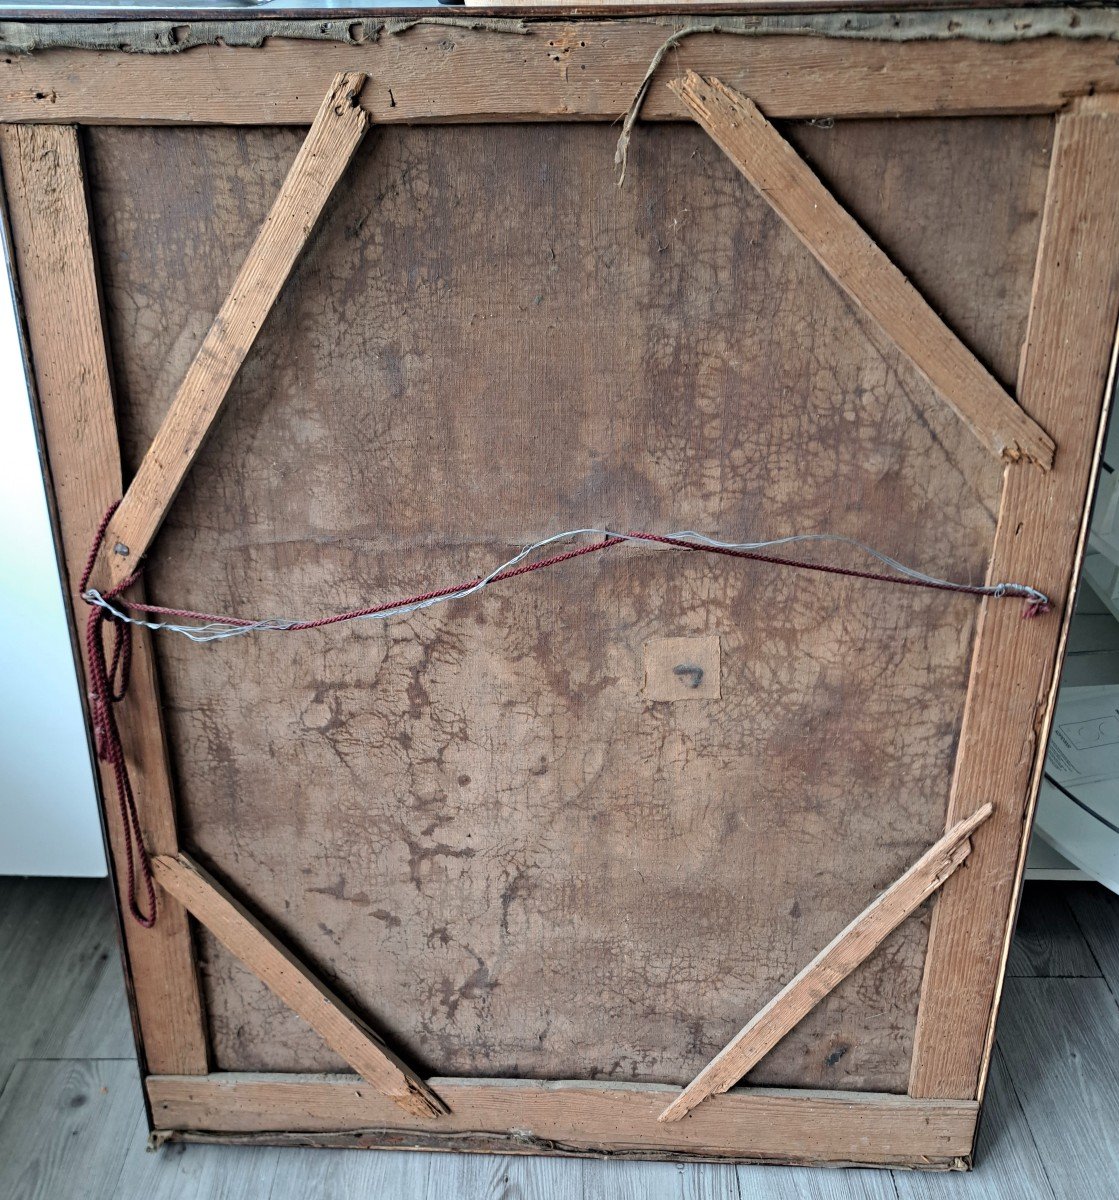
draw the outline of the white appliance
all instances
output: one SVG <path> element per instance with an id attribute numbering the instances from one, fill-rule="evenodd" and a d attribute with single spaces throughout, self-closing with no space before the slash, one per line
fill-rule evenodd
<path id="1" fill-rule="evenodd" d="M 101 876 L 106 867 L 89 751 L 59 573 L 43 484 L 9 277 L 5 268 L 0 293 L 0 875 Z"/>

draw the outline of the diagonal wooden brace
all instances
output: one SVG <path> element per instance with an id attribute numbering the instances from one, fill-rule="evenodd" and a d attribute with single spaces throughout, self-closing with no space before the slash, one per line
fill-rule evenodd
<path id="1" fill-rule="evenodd" d="M 974 433 L 995 454 L 1012 461 L 1024 458 L 1049 471 L 1056 451 L 1051 437 L 1026 413 L 948 327 L 895 264 L 833 196 L 751 100 L 712 78 L 706 79 L 689 70 L 683 80 L 669 84 L 705 130 L 864 314 L 875 322 Z"/>
<path id="2" fill-rule="evenodd" d="M 356 99 L 367 76 L 356 71 L 336 75 L 304 142 L 228 295 L 186 374 L 166 416 L 108 528 L 105 541 L 108 551 L 110 580 L 115 585 L 135 571 L 161 525 L 187 473 L 219 413 L 230 388 L 331 195 L 368 128 L 369 116 Z"/>
<path id="3" fill-rule="evenodd" d="M 448 1107 L 414 1071 L 387 1048 L 375 1032 L 323 984 L 217 881 L 185 855 L 154 857 L 153 868 L 158 883 L 185 908 L 292 1010 L 304 1019 L 349 1065 L 380 1093 L 414 1116 L 432 1118 L 448 1113 Z"/>
<path id="4" fill-rule="evenodd" d="M 883 940 L 951 876 L 971 852 L 970 835 L 992 814 L 993 807 L 988 803 L 967 818 L 957 823 L 892 885 L 882 893 L 771 1000 L 694 1079 L 658 1117 L 658 1121 L 678 1121 L 709 1096 L 726 1092 L 763 1058 L 788 1033 L 825 997 L 881 944 Z"/>

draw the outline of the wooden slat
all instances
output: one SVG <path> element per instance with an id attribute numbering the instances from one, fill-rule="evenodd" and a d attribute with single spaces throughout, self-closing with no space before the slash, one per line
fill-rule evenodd
<path id="1" fill-rule="evenodd" d="M 76 603 L 78 581 L 93 534 L 109 504 L 121 494 L 121 465 L 77 131 L 72 127 L 26 127 L 0 126 L 0 156 L 8 205 L 16 280 L 26 322 L 32 381 L 40 412 L 71 606 Z M 155 1072 L 204 1073 L 208 1068 L 204 1021 L 187 915 L 176 903 L 164 904 L 155 927 L 148 931 L 126 919 L 123 929 L 131 970 L 133 1002 L 147 1064 Z M 178 849 L 172 792 L 153 658 L 148 637 L 136 630 L 129 694 L 116 712 L 147 844 L 157 852 L 176 853 Z M 103 807 L 113 861 L 120 862 L 126 834 L 112 800 Z M 112 772 L 101 765 L 102 796 L 114 796 Z M 116 881 L 123 894 L 125 883 L 122 873 Z"/>
<path id="2" fill-rule="evenodd" d="M 728 1091 L 827 995 L 877 948 L 887 936 L 954 873 L 971 851 L 970 836 L 992 815 L 992 806 L 988 803 L 957 824 L 847 926 L 761 1010 L 659 1115 L 660 1122 L 678 1121 L 708 1097 Z"/>
<path id="3" fill-rule="evenodd" d="M 996 813 L 966 871 L 945 887 L 933 917 L 914 1046 L 910 1091 L 916 1097 L 974 1097 L 981 1091 L 993 1037 L 994 1017 L 1057 682 L 1056 667 L 1071 611 L 1074 584 L 1087 526 L 1086 499 L 1094 478 L 1099 429 L 1112 370 L 1119 305 L 1119 210 L 1113 194 L 1119 174 L 1119 104 L 1114 97 L 1085 100 L 1058 120 L 1019 391 L 1025 409 L 1047 425 L 1064 449 L 1051 473 L 1009 471 L 1005 481 L 989 579 L 1028 578 L 1053 598 L 1059 617 L 1022 622 L 1011 606 L 987 602 L 981 614 L 948 817 L 950 824 L 982 798 L 994 800 Z"/>
<path id="4" fill-rule="evenodd" d="M 358 45 L 273 39 L 257 49 L 202 45 L 177 56 L 61 49 L 0 57 L 0 120 L 109 123 L 311 124 L 324 80 L 340 70 L 361 70 L 369 75 L 362 102 L 378 124 L 465 120 L 617 120 L 628 108 L 651 60 L 672 29 L 650 19 L 588 19 L 533 21 L 525 34 L 420 26 Z M 1048 37 L 998 43 L 963 39 L 899 42 L 805 36 L 740 37 L 700 34 L 684 39 L 658 74 L 641 109 L 643 120 L 686 119 L 687 109 L 665 84 L 687 67 L 713 74 L 750 95 L 771 119 L 1057 112 L 1074 96 L 1119 88 L 1119 68 L 1112 41 Z"/>
<path id="5" fill-rule="evenodd" d="M 538 1153 L 843 1163 L 848 1162 L 955 1167 L 970 1153 L 978 1107 L 971 1102 L 917 1102 L 903 1096 L 872 1093 L 741 1088 L 709 1101 L 685 1123 L 667 1127 L 655 1118 L 674 1089 L 666 1085 L 631 1085 L 584 1081 L 548 1081 L 442 1078 L 431 1081 L 452 1107 L 451 1114 L 433 1125 L 407 1117 L 373 1091 L 344 1076 L 212 1074 L 208 1079 L 149 1077 L 147 1087 L 156 1128 L 174 1131 L 205 1131 L 227 1136 L 259 1133 L 274 1140 L 321 1144 Z"/>
<path id="6" fill-rule="evenodd" d="M 324 1039 L 365 1080 L 402 1109 L 418 1117 L 431 1118 L 446 1113 L 446 1106 L 415 1072 L 388 1049 L 378 1036 L 339 998 L 312 975 L 251 913 L 211 876 L 185 855 L 156 857 L 153 864 L 158 884 L 176 899 L 230 951 Z"/>
<path id="7" fill-rule="evenodd" d="M 269 214 L 228 295 L 186 375 L 157 434 L 108 529 L 106 540 L 111 580 L 116 584 L 133 572 L 156 533 L 219 412 L 234 379 L 306 243 L 326 203 L 368 129 L 369 117 L 357 101 L 365 76 L 350 71 L 336 75 Z"/>
<path id="8" fill-rule="evenodd" d="M 942 397 L 994 453 L 1012 461 L 1024 457 L 1048 470 L 1053 462 L 1054 442 L 1019 406 L 948 327 L 874 241 L 843 208 L 752 101 L 716 80 L 690 72 L 672 87 L 688 105 L 695 118 L 856 305 L 901 349 Z"/>

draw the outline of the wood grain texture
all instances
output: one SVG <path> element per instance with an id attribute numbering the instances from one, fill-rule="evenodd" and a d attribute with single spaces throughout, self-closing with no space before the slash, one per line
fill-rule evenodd
<path id="1" fill-rule="evenodd" d="M 1004 1011 L 1000 1020 L 1000 1048 L 1054 1192 L 1062 1200 L 1109 1193 L 1119 1172 L 1119 1142 L 1113 1134 L 1119 1125 L 1119 1009 L 1115 995 L 1104 980 L 1016 979 L 1007 981 Z"/>
<path id="2" fill-rule="evenodd" d="M 941 835 L 970 651 L 975 602 L 662 554 L 584 561 L 394 625 L 195 647 L 177 638 L 159 640 L 192 849 L 251 895 L 264 921 L 360 1008 L 367 1000 L 421 1073 L 686 1082 L 845 924 Z M 615 188 L 609 127 L 389 129 L 367 139 L 232 391 L 220 433 L 206 445 L 149 558 L 159 599 L 252 612 L 312 612 L 488 568 L 534 533 L 599 522 L 743 532 L 828 528 L 862 537 L 942 573 L 984 577 L 1000 468 L 895 350 L 857 322 L 840 291 L 698 127 L 652 126 L 629 189 Z M 93 177 L 129 461 L 138 461 L 299 144 L 298 131 L 91 129 Z M 798 131 L 841 195 L 943 294 L 953 290 L 937 254 L 947 235 L 1000 301 L 960 312 L 1009 371 L 1024 327 L 1036 224 L 1035 163 L 1047 148 L 1047 119 L 922 124 L 898 140 L 895 125 Z M 759 1084 L 904 1090 L 927 918 L 918 912 L 750 1075 Z M 200 940 L 217 1064 L 229 1069 L 338 1070 L 341 1062 L 206 934 Z M 722 639 L 721 698 L 696 704 L 651 704 L 641 695 L 643 644 L 651 637 L 717 635 Z M 891 203 L 905 179 L 937 180 L 912 209 Z M 201 248 L 189 280 L 176 267 L 186 245 Z M 991 198 L 988 176 L 1024 181 Z M 207 181 L 182 204 L 183 180 Z M 866 187 L 869 164 L 889 186 Z"/>
<path id="3" fill-rule="evenodd" d="M 1047 1169 L 1066 1198 L 1077 1200 L 1083 1181 L 1106 1180 L 1113 1140 L 1095 1133 L 1108 1119 L 1109 1056 L 1114 1020 L 1095 980 L 1080 980 L 1014 997 L 1000 1030 L 1003 1047 L 995 1053 L 973 1170 L 967 1179 L 937 1171 L 822 1171 L 811 1168 L 770 1169 L 756 1165 L 644 1163 L 583 1159 L 408 1153 L 335 1155 L 289 1147 L 281 1153 L 266 1146 L 192 1145 L 172 1140 L 158 1153 L 145 1153 L 146 1123 L 134 1070 L 117 1070 L 125 1064 L 55 1062 L 23 1065 L 0 1100 L 0 1189 L 22 1196 L 33 1177 L 53 1200 L 112 1194 L 114 1200 L 203 1200 L 220 1191 L 231 1200 L 251 1200 L 270 1188 L 294 1195 L 398 1195 L 435 1200 L 448 1196 L 511 1192 L 530 1198 L 599 1198 L 671 1194 L 692 1200 L 893 1200 L 894 1187 L 902 1200 L 941 1200 L 962 1191 L 980 1200 L 1053 1199 Z M 0 882 L 0 1013 L 16 1017 L 0 1041 L 49 1058 L 66 1045 L 82 1056 L 96 1052 L 83 1033 L 85 1021 L 74 996 L 60 997 L 61 1008 L 10 1005 L 19 992 L 42 996 L 35 983 L 45 972 L 60 982 L 77 964 L 79 941 L 106 944 L 115 932 L 108 905 L 92 905 L 88 922 L 73 917 L 95 889 L 109 897 L 102 881 L 12 880 Z M 97 1109 L 123 1098 L 134 1113 L 133 1128 L 114 1117 L 107 1139 Z M 1060 888 L 1073 902 L 1108 898 L 1102 887 Z M 1002 1058 L 1010 1057 L 1036 1129 L 1032 1130 Z M 59 958 L 34 953 L 57 936 L 68 939 Z M 127 1020 L 124 990 L 118 989 L 118 1015 Z M 1112 936 L 1113 925 L 1103 907 L 1101 931 Z M 48 1152 L 29 1150 L 42 1145 L 43 1129 L 51 1133 Z M 1038 1047 L 1054 1061 L 1038 1066 Z M 113 1147 L 126 1152 L 122 1169 Z"/>
<path id="4" fill-rule="evenodd" d="M 779 1172 L 757 1164 L 739 1164 L 732 1168 L 733 1173 L 728 1180 L 717 1177 L 710 1188 L 703 1168 L 693 1168 L 692 1186 L 684 1190 L 683 1200 L 898 1200 L 894 1182 L 896 1176 L 914 1173 L 907 1170 L 885 1172 L 878 1169 L 861 1169 L 850 1167 L 840 1171 L 827 1171 L 805 1166 L 787 1166 Z M 960 1177 L 957 1173 L 934 1169 L 920 1174 L 945 1182 L 947 1186 Z M 597 1192 L 587 1194 L 587 1200 L 610 1200 L 608 1177 Z M 669 1194 L 666 1180 L 662 1185 L 662 1194 Z"/>
<path id="5" fill-rule="evenodd" d="M 660 1152 L 679 1157 L 829 1162 L 860 1161 L 950 1167 L 969 1150 L 979 1106 L 968 1102 L 924 1102 L 880 1094 L 738 1089 L 710 1101 L 682 1125 L 666 1126 L 655 1119 L 670 1091 L 666 1087 L 483 1079 L 433 1079 L 453 1111 L 436 1125 L 405 1116 L 382 1097 L 348 1078 L 219 1074 L 207 1078 L 151 1076 L 145 1081 L 157 1128 L 179 1132 L 206 1131 L 224 1135 L 288 1130 L 294 1143 L 462 1149 L 509 1153 L 599 1154 L 650 1157 Z"/>
<path id="6" fill-rule="evenodd" d="M 126 1160 L 116 1184 L 113 1200 L 218 1200 L 259 1200 L 285 1195 L 315 1197 L 377 1194 L 376 1192 L 320 1191 L 300 1187 L 301 1180 L 295 1156 L 275 1148 L 227 1146 L 189 1149 L 184 1145 L 163 1146 L 155 1154 L 146 1149 L 148 1131 L 146 1115 L 140 1109 L 139 1092 L 136 1088 L 138 1113 Z M 324 1157 L 339 1159 L 350 1156 L 327 1156 L 308 1154 L 321 1162 Z M 395 1194 L 409 1198 L 413 1193 L 401 1192 Z M 320 1164 L 325 1174 L 330 1164 Z M 418 1174 L 418 1161 L 412 1169 Z"/>
<path id="7" fill-rule="evenodd" d="M 486 1192 L 470 1193 L 455 1189 L 460 1160 L 453 1154 L 441 1154 L 433 1163 L 433 1154 L 325 1154 L 318 1150 L 284 1150 L 268 1146 L 187 1145 L 185 1141 L 173 1141 L 162 1147 L 159 1154 L 137 1154 L 121 1182 L 132 1187 L 120 1200 L 215 1200 L 281 1200 L 282 1196 L 305 1196 L 319 1200 L 332 1200 L 346 1196 L 375 1196 L 395 1200 L 438 1200 L 443 1196 L 477 1195 L 479 1200 L 490 1197 Z M 544 1200 L 544 1193 L 534 1192 L 530 1183 L 524 1200 Z M 578 1195 L 559 1193 L 554 1200 L 581 1200 Z M 509 1163 L 508 1159 L 491 1159 L 493 1171 Z M 528 1161 L 529 1171 L 546 1160 L 534 1159 Z"/>
<path id="8" fill-rule="evenodd" d="M 648 65 L 671 31 L 650 19 L 598 18 L 532 22 L 524 36 L 425 25 L 356 46 L 276 39 L 259 48 L 199 47 L 178 56 L 59 50 L 0 58 L 0 121 L 310 125 L 321 97 L 322 81 L 341 71 L 364 71 L 370 78 L 362 100 L 376 123 L 585 119 L 614 122 L 629 108 Z M 688 67 L 715 75 L 751 96 L 771 118 L 872 117 L 1054 112 L 1080 94 L 1119 89 L 1119 66 L 1110 41 L 1043 38 L 998 44 L 962 40 L 898 43 L 801 36 L 736 37 L 707 34 L 685 38 L 654 81 L 641 111 L 645 120 L 686 119 L 689 111 L 665 84 Z M 631 157 L 643 154 L 638 132 Z"/>
<path id="9" fill-rule="evenodd" d="M 1063 977 L 1080 978 L 1101 976 L 1100 967 L 1069 905 L 1068 898 L 1075 891 L 1064 883 L 1033 880 L 1025 884 L 1015 924 L 1014 934 L 1007 966 L 1007 977 Z"/>
<path id="10" fill-rule="evenodd" d="M 115 1200 L 211 1200 L 218 1193 L 230 1200 L 255 1200 L 263 1193 L 305 1196 L 386 1196 L 438 1200 L 447 1196 L 512 1194 L 531 1200 L 613 1200 L 617 1197 L 674 1195 L 686 1200 L 896 1200 L 943 1200 L 961 1191 L 974 1200 L 1053 1200 L 1052 1176 L 1062 1197 L 1078 1200 L 1085 1183 L 1105 1182 L 1114 1171 L 1113 1144 L 1106 1131 L 1115 1083 L 1110 1081 L 1115 1012 L 1096 981 L 1079 979 L 1014 995 L 1002 1023 L 975 1154 L 975 1169 L 965 1178 L 938 1171 L 829 1170 L 720 1163 L 617 1162 L 578 1158 L 407 1153 L 322 1153 L 313 1149 L 167 1143 L 159 1153 L 146 1153 L 147 1126 L 136 1075 L 113 1064 L 65 1063 L 24 1064 L 0 1100 L 0 1189 L 22 1197 L 39 1185 L 52 1200 L 109 1195 Z M 9 1003 L 14 995 L 42 996 L 37 983 L 47 971 L 58 981 L 77 966 L 80 939 L 111 943 L 116 928 L 109 904 L 86 905 L 90 920 L 75 919 L 94 892 L 111 899 L 103 881 L 0 880 L 0 1013 L 17 1017 L 14 1026 L 5 1024 L 0 1044 L 55 1058 L 60 1047 L 73 1047 L 74 1056 L 119 1057 L 104 1045 L 99 1052 L 86 1040 L 80 995 L 60 996 L 61 1010 Z M 1060 885 L 1060 892 L 1077 905 L 1110 895 L 1100 887 Z M 34 951 L 60 935 L 70 966 L 46 963 Z M 104 1123 L 96 1111 L 106 1104 L 119 1106 L 123 1099 L 135 1114 L 131 1131 L 123 1118 Z M 1114 939 L 1115 921 L 1100 908 L 1100 932 Z M 1010 1058 L 1023 1095 L 1020 1101 L 1003 1059 Z M 127 1021 L 123 989 L 118 987 L 117 1014 Z"/>
<path id="11" fill-rule="evenodd" d="M 109 524 L 105 539 L 111 582 L 117 584 L 136 570 L 220 411 L 231 384 L 254 343 L 334 189 L 367 131 L 369 116 L 356 100 L 366 77 L 359 72 L 337 74 L 323 99 L 311 128 L 234 283 L 175 396 L 166 417 Z"/>
<path id="12" fill-rule="evenodd" d="M 888 936 L 956 871 L 971 853 L 970 835 L 991 816 L 992 808 L 988 803 L 954 826 L 804 967 L 739 1033 L 659 1115 L 658 1120 L 666 1122 L 679 1121 L 710 1096 L 727 1092 L 814 1008 L 816 1004 L 867 959 Z"/>
<path id="13" fill-rule="evenodd" d="M 1024 457 L 1047 470 L 1052 466 L 1054 446 L 1047 434 L 1029 418 L 835 198 L 750 99 L 733 91 L 716 79 L 688 72 L 682 81 L 672 83 L 697 120 L 857 306 L 903 351 L 943 398 L 993 453 L 1012 462 Z"/>
<path id="14" fill-rule="evenodd" d="M 120 454 L 77 131 L 69 127 L 38 128 L 6 126 L 0 128 L 0 152 L 13 248 L 14 273 L 27 328 L 31 380 L 39 411 L 72 615 L 80 630 L 85 611 L 76 612 L 78 582 L 89 546 L 104 512 L 121 492 Z M 123 928 L 133 982 L 132 994 L 146 1058 L 151 1069 L 195 1073 L 207 1071 L 208 1062 L 200 996 L 186 913 L 169 903 L 152 931 L 127 921 Z M 117 717 L 147 845 L 154 851 L 178 852 L 175 817 L 154 663 L 148 638 L 139 630 L 134 640 L 130 691 L 126 702 L 117 707 Z M 114 863 L 123 850 L 125 833 L 115 803 L 102 806 Z M 103 796 L 114 796 L 112 772 L 102 766 L 100 777 Z M 84 667 L 85 642 L 78 636 Z M 116 880 L 120 888 L 127 886 L 123 874 Z"/>
<path id="15" fill-rule="evenodd" d="M 0 1082 L 6 1074 L 6 1058 L 130 1058 L 135 1053 L 117 942 L 114 903 L 111 886 L 103 879 L 4 879 L 0 879 Z"/>
<path id="16" fill-rule="evenodd" d="M 1119 114 L 1111 98 L 1086 100 L 1058 120 L 1019 394 L 1024 409 L 1044 423 L 1064 450 L 1051 473 L 1009 471 L 1005 481 L 990 580 L 1026 575 L 1052 598 L 1057 615 L 1024 624 L 998 605 L 984 605 L 948 818 L 951 824 L 983 799 L 996 803 L 996 816 L 978 836 L 968 870 L 946 885 L 934 913 L 909 1090 L 915 1096 L 974 1096 L 981 1091 L 993 1035 L 993 1026 L 1056 686 L 1056 664 L 1071 612 L 1071 598 L 1086 530 L 1086 498 L 1094 478 L 1098 432 L 1106 398 L 1119 314 L 1119 215 L 1111 195 L 1119 168 Z"/>
<path id="17" fill-rule="evenodd" d="M 109 885 L 102 880 L 0 878 L 0 1092 L 17 1060 L 28 1058 L 129 1058 L 134 1052 L 116 941 L 113 899 Z"/>
<path id="18" fill-rule="evenodd" d="M 310 1025 L 360 1076 L 405 1111 L 428 1120 L 447 1112 L 442 1100 L 343 1002 L 310 973 L 245 907 L 197 864 L 184 855 L 155 857 L 152 864 L 159 885 L 174 897 L 228 949 L 273 991 L 283 1002 Z"/>
<path id="19" fill-rule="evenodd" d="M 1039 1154 L 1036 1142 L 1000 1048 L 992 1059 L 991 1084 L 981 1112 L 971 1170 L 966 1177 L 915 1171 L 894 1173 L 892 1177 L 896 1200 L 950 1200 L 954 1196 L 966 1196 L 968 1200 L 1011 1200 L 1027 1196 L 1034 1200 L 1055 1200 L 1054 1192 Z"/>
<path id="20" fill-rule="evenodd" d="M 1069 904 L 1094 960 L 1114 993 L 1119 996 L 1119 897 L 1099 884 L 1084 884 L 1068 890 Z"/>
<path id="21" fill-rule="evenodd" d="M 80 1195 L 85 1200 L 118 1200 L 117 1182 L 136 1127 L 139 1104 L 136 1064 L 131 1061 L 61 1061 L 22 1061 L 16 1067 L 0 1099 L 0 1194 L 20 1200 L 53 1200 Z"/>

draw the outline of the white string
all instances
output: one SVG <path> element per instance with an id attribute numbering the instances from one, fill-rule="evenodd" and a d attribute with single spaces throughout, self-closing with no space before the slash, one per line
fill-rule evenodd
<path id="1" fill-rule="evenodd" d="M 664 545 L 644 538 L 603 528 L 583 527 L 561 532 L 531 543 L 477 581 L 449 594 L 398 606 L 375 613 L 356 616 L 351 620 L 392 619 L 444 603 L 461 600 L 490 586 L 499 575 L 518 566 L 535 553 L 561 542 L 587 535 L 651 546 Z M 683 530 L 664 536 L 696 546 L 738 551 L 759 552 L 799 543 L 830 543 L 855 548 L 902 575 L 916 581 L 949 588 L 961 585 L 921 572 L 854 538 L 826 533 L 799 534 L 753 542 L 725 542 L 692 530 Z M 92 588 L 83 593 L 83 599 L 106 610 L 117 620 L 154 631 L 178 633 L 197 643 L 207 643 L 264 631 L 282 631 L 305 623 L 312 618 L 269 618 L 243 625 L 232 625 L 221 621 L 189 626 L 168 620 L 151 620 L 122 609 Z M 978 593 L 997 597 L 1018 596 L 1037 604 L 1049 604 L 1045 594 L 1027 585 L 1018 583 L 1000 583 L 976 588 Z"/>

